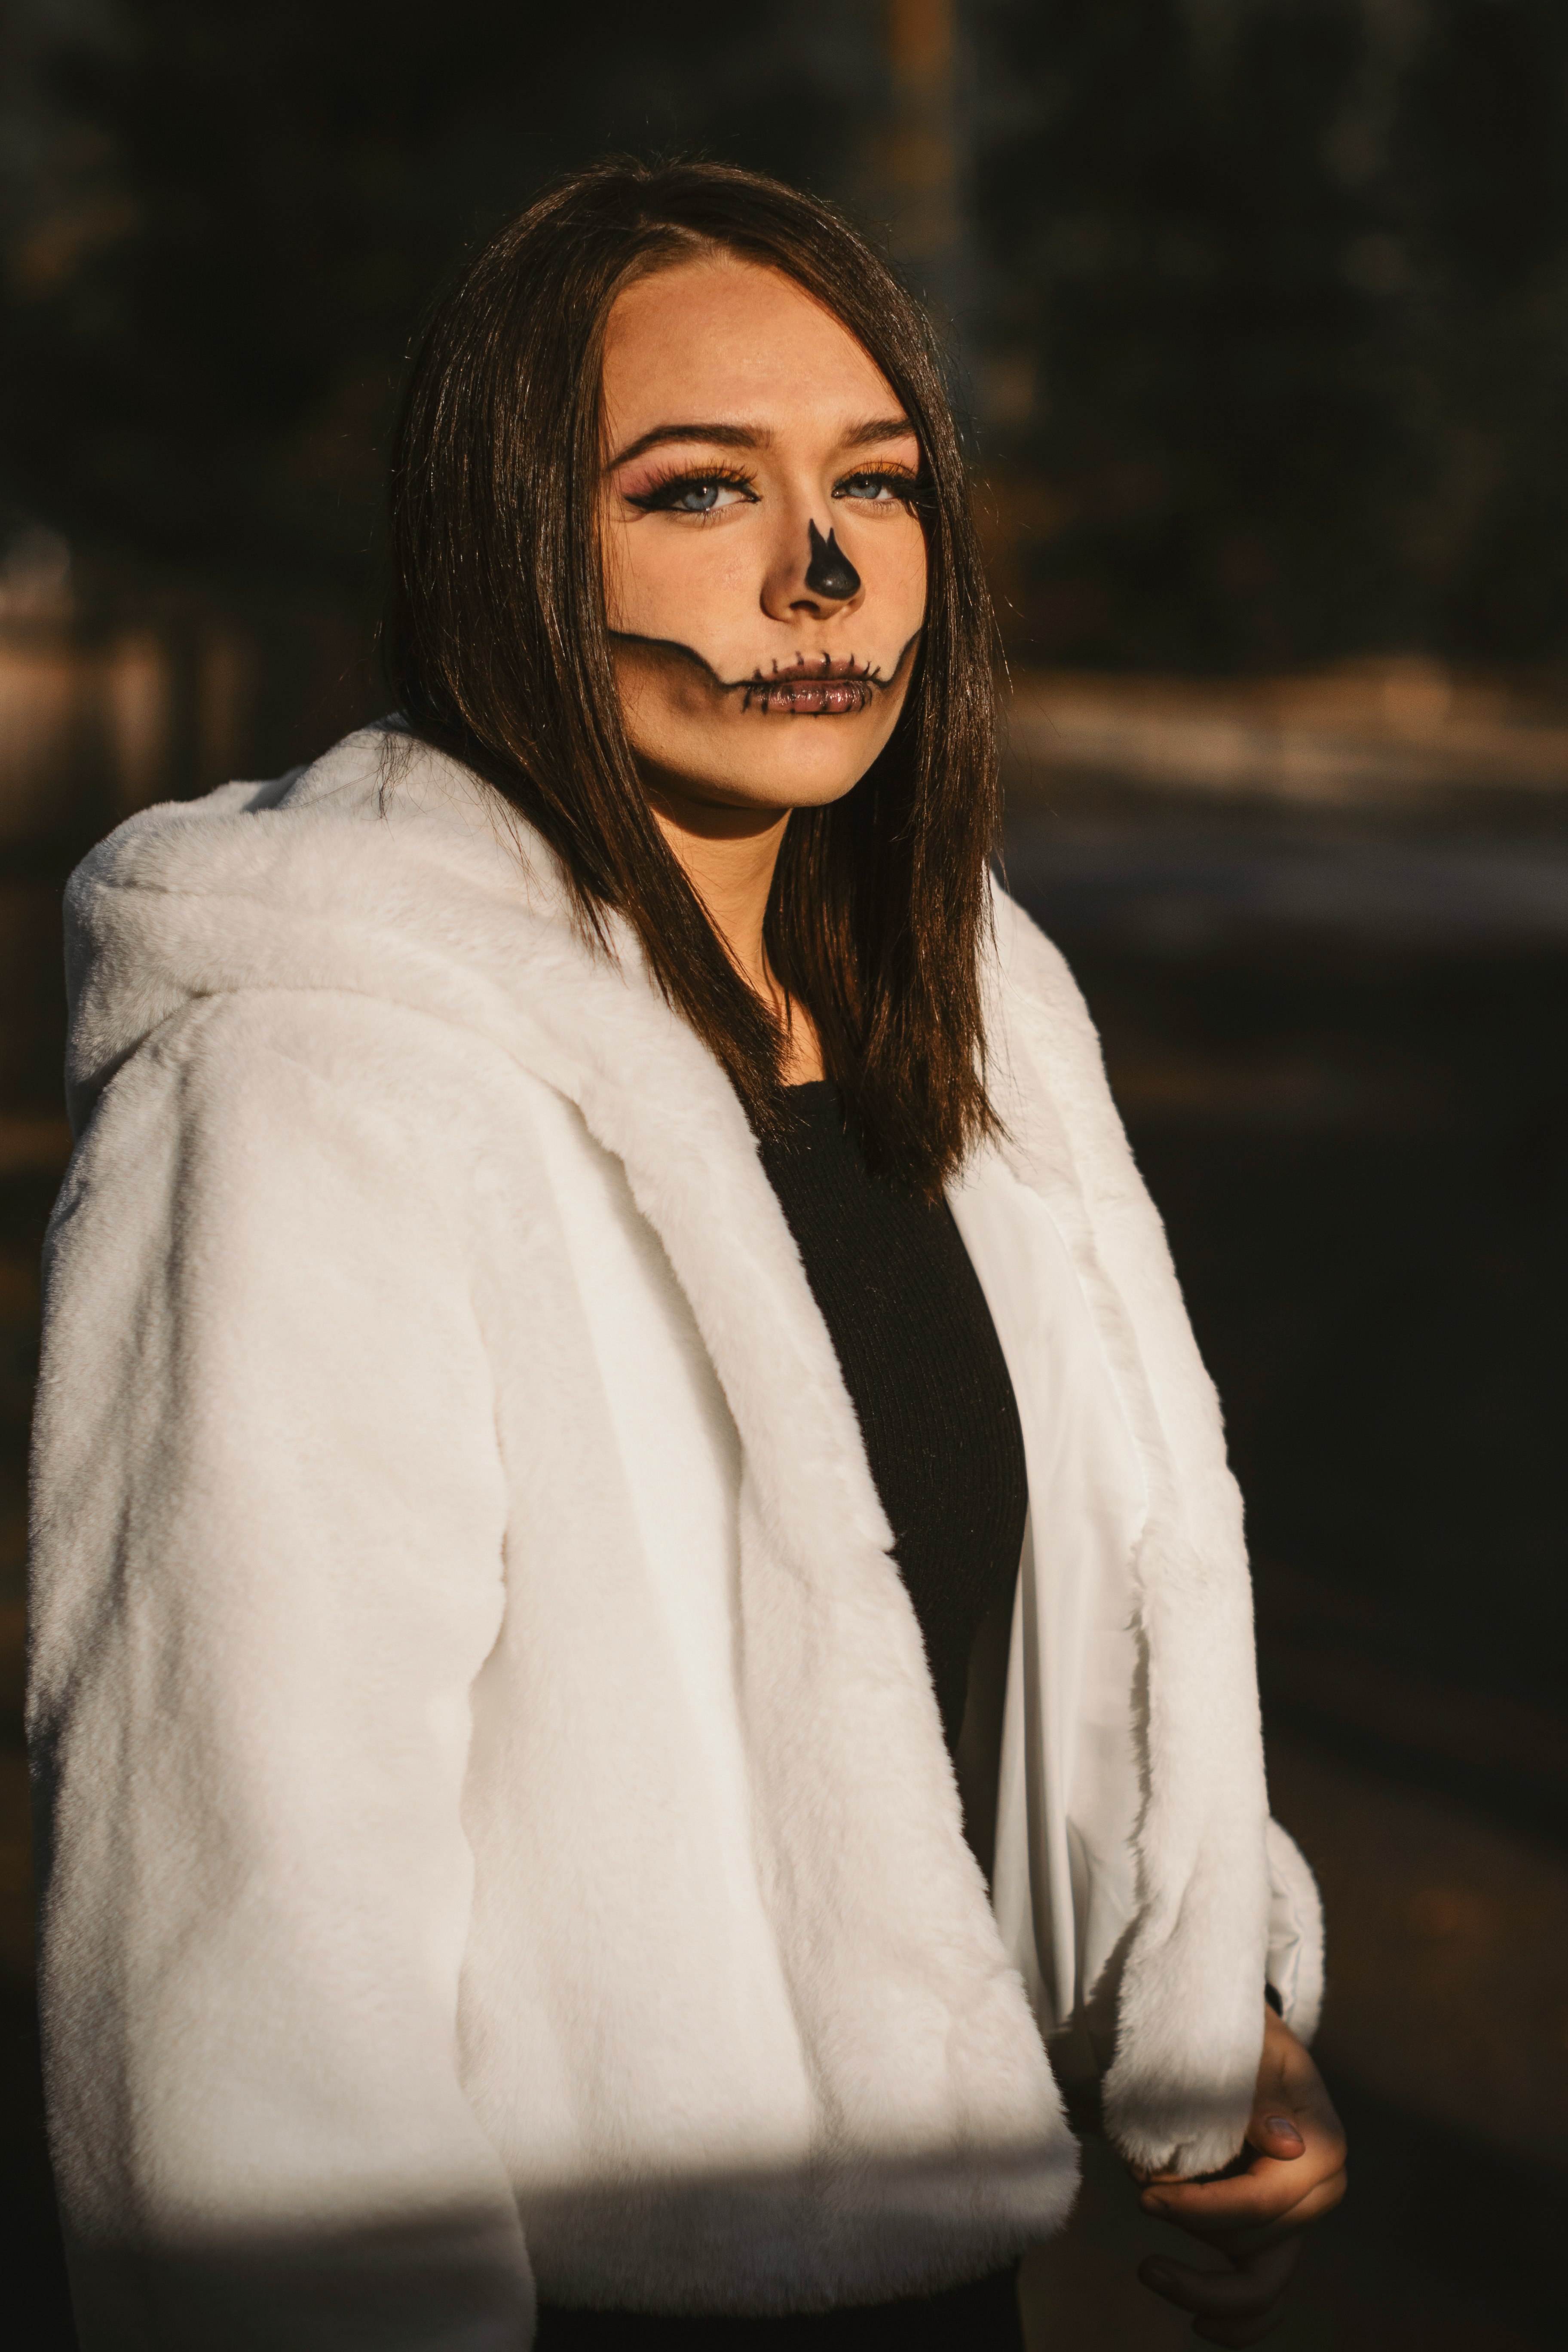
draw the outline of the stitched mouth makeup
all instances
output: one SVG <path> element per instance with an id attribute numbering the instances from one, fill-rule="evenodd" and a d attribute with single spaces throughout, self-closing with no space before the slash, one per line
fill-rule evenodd
<path id="1" fill-rule="evenodd" d="M 749 677 L 727 680 L 698 649 L 677 640 L 647 636 L 629 632 L 611 631 L 612 643 L 635 646 L 699 672 L 715 694 L 737 698 L 742 710 L 778 716 L 816 718 L 853 717 L 868 710 L 876 698 L 898 683 L 912 656 L 921 632 L 917 630 L 901 650 L 890 672 L 852 656 L 805 655 L 786 665 L 775 662 L 767 672 L 759 666 Z"/>
<path id="2" fill-rule="evenodd" d="M 766 676 L 760 672 L 744 683 L 742 709 L 785 715 L 819 717 L 858 714 L 869 707 L 878 685 L 884 683 L 870 665 L 857 665 L 851 657 L 838 660 L 825 655 L 816 661 L 801 661 Z"/>

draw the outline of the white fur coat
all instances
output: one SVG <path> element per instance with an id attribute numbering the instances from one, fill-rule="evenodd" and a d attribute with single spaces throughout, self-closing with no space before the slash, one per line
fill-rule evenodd
<path id="1" fill-rule="evenodd" d="M 952 1203 L 994 1314 L 1023 1418 L 1032 1499 L 998 1742 L 994 1887 L 971 1856 L 919 1636 L 833 1349 L 734 1093 L 625 946 L 618 964 L 584 948 L 545 853 L 464 770 L 369 730 L 300 775 L 133 817 L 81 866 L 69 889 L 70 1086 L 79 1142 L 51 1229 L 36 1463 L 31 1726 L 47 1851 L 41 1979 L 52 2137 L 84 2351 L 518 2352 L 546 2300 L 744 2312 L 877 2299 L 986 2272 L 1052 2231 L 1072 2201 L 1077 2159 L 1041 2036 L 1071 2035 L 1115 1988 L 1108 2125 L 1127 2153 L 1203 2170 L 1237 2147 L 1259 2050 L 1265 1969 L 1310 2032 L 1321 1969 L 1312 1881 L 1266 1810 L 1240 1509 L 1163 1238 L 1107 1094 L 1092 1029 L 1060 959 L 1009 901 L 999 902 L 990 1024 L 1006 1145 L 976 1160 Z"/>

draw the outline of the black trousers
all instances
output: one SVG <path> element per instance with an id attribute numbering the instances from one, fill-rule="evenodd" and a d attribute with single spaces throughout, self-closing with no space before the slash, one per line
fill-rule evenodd
<path id="1" fill-rule="evenodd" d="M 773 2318 L 672 2316 L 544 2308 L 540 2313 L 539 2352 L 727 2352 L 733 2346 L 737 2352 L 1025 2352 L 1015 2268 L 989 2278 L 937 2294 L 884 2305 Z"/>

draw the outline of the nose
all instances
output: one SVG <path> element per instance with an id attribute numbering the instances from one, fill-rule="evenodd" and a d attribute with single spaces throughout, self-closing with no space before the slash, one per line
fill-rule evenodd
<path id="1" fill-rule="evenodd" d="M 805 576 L 805 585 L 816 594 L 835 603 L 845 603 L 858 593 L 861 584 L 859 575 L 837 545 L 835 532 L 831 528 L 825 541 L 812 519 L 808 523 L 808 564 Z"/>
<path id="2" fill-rule="evenodd" d="M 776 621 L 809 619 L 820 622 L 858 608 L 865 594 L 860 575 L 838 545 L 832 529 L 825 538 L 812 520 L 807 520 L 805 549 L 797 536 L 799 520 L 792 521 L 775 546 L 763 593 L 763 609 Z"/>

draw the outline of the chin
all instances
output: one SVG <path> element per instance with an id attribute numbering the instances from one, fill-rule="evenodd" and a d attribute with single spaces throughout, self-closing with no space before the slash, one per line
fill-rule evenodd
<path id="1" fill-rule="evenodd" d="M 711 801 L 731 801 L 738 795 L 761 805 L 782 808 L 826 805 L 849 793 L 873 763 L 891 733 L 890 723 L 869 728 L 852 718 L 769 718 L 750 723 L 773 740 L 726 743 L 721 756 L 709 741 L 698 754 L 693 747 L 682 747 L 688 756 L 655 755 L 655 762 L 669 791 Z"/>

